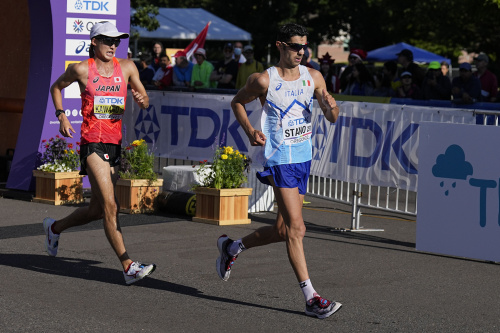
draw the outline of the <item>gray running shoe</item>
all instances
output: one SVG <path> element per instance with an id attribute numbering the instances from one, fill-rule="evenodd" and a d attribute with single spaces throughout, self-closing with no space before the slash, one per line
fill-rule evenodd
<path id="1" fill-rule="evenodd" d="M 228 245 L 234 242 L 225 235 L 220 236 L 217 242 L 217 246 L 220 254 L 216 261 L 216 269 L 219 276 L 222 280 L 227 281 L 229 278 L 232 266 L 237 258 L 237 256 L 232 257 L 228 254 L 227 249 Z"/>
<path id="2" fill-rule="evenodd" d="M 55 234 L 51 231 L 51 227 L 55 220 L 51 218 L 48 217 L 43 220 L 43 226 L 46 234 L 45 243 L 46 250 L 49 256 L 55 256 L 57 255 L 58 247 L 58 241 L 60 236 L 59 234 Z"/>
<path id="3" fill-rule="evenodd" d="M 306 315 L 312 316 L 316 316 L 317 318 L 322 319 L 326 318 L 330 316 L 341 308 L 342 304 L 338 302 L 332 302 L 319 296 L 319 295 L 315 294 L 315 296 L 311 299 L 306 302 L 306 306 L 305 311 Z"/>
<path id="4" fill-rule="evenodd" d="M 126 284 L 131 284 L 142 279 L 147 276 L 151 274 L 155 270 L 156 266 L 155 264 L 146 265 L 138 262 L 133 262 L 129 267 L 127 272 L 123 272 Z"/>

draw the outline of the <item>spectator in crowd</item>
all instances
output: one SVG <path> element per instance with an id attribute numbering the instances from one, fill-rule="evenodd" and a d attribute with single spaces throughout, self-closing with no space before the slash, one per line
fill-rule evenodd
<path id="1" fill-rule="evenodd" d="M 250 45 L 246 45 L 243 49 L 243 54 L 246 59 L 246 63 L 242 64 L 238 70 L 237 78 L 236 83 L 236 89 L 239 89 L 245 86 L 247 80 L 250 75 L 254 73 L 260 73 L 264 71 L 264 67 L 263 64 L 255 60 L 253 47 Z"/>
<path id="2" fill-rule="evenodd" d="M 404 49 L 399 53 L 397 54 L 398 58 L 398 62 L 402 67 L 401 73 L 404 72 L 410 72 L 412 75 L 412 79 L 413 83 L 420 87 L 421 87 L 425 73 L 413 60 L 414 60 L 412 51 L 408 49 Z"/>
<path id="3" fill-rule="evenodd" d="M 153 78 L 155 75 L 155 71 L 151 64 L 152 60 L 152 56 L 146 53 L 140 55 L 139 62 L 139 69 L 140 79 L 143 85 L 152 85 Z"/>
<path id="4" fill-rule="evenodd" d="M 400 77 L 402 85 L 398 88 L 398 92 L 397 97 L 402 98 L 420 99 L 420 90 L 417 84 L 414 83 L 412 79 L 412 73 L 408 71 L 404 71 L 406 72 L 401 73 Z"/>
<path id="5" fill-rule="evenodd" d="M 422 98 L 426 100 L 451 100 L 451 82 L 448 77 L 443 75 L 441 68 L 441 64 L 437 61 L 433 61 L 429 63 L 427 72 L 422 85 L 421 93 Z"/>
<path id="6" fill-rule="evenodd" d="M 306 48 L 304 50 L 304 55 L 302 56 L 300 64 L 309 68 L 315 68 L 308 62 L 309 56 L 310 58 L 309 50 L 310 49 Z"/>
<path id="7" fill-rule="evenodd" d="M 497 102 L 498 83 L 497 78 L 495 74 L 488 70 L 489 58 L 485 53 L 480 53 L 475 59 L 477 71 L 473 74 L 480 80 L 481 86 L 481 94 L 480 101 L 485 102 Z"/>
<path id="8" fill-rule="evenodd" d="M 193 63 L 188 60 L 185 51 L 179 51 L 174 55 L 175 59 L 175 65 L 173 69 L 173 86 L 190 87 L 191 85 L 191 79 L 193 68 Z"/>
<path id="9" fill-rule="evenodd" d="M 326 86 L 328 92 L 338 94 L 340 87 L 340 82 L 339 78 L 335 75 L 334 70 L 333 64 L 336 59 L 332 59 L 328 52 L 320 59 L 320 70 L 325 80 Z"/>
<path id="10" fill-rule="evenodd" d="M 375 84 L 376 88 L 373 96 L 388 97 L 396 97 L 398 88 L 401 86 L 401 82 L 397 74 L 397 63 L 394 61 L 388 61 L 384 63 L 380 77 L 376 77 Z"/>
<path id="11" fill-rule="evenodd" d="M 461 103 L 470 104 L 475 102 L 479 100 L 481 95 L 481 84 L 478 78 L 472 74 L 472 68 L 470 63 L 465 62 L 460 64 L 459 69 L 459 76 L 454 78 L 452 82 L 452 89 L 453 101 L 456 103 Z"/>
<path id="12" fill-rule="evenodd" d="M 344 68 L 343 69 L 340 76 L 340 88 L 341 92 L 344 92 L 347 87 L 348 84 L 351 77 L 351 74 L 356 63 L 362 63 L 364 59 L 366 59 L 367 54 L 364 50 L 360 49 L 351 49 L 348 59 L 348 65 Z"/>
<path id="13" fill-rule="evenodd" d="M 172 85 L 173 81 L 173 68 L 170 61 L 170 57 L 164 53 L 160 59 L 160 68 L 156 72 L 154 78 L 153 76 L 153 81 L 154 85 L 158 87 L 158 89 L 163 90 L 167 87 Z"/>
<path id="14" fill-rule="evenodd" d="M 224 46 L 223 53 L 224 59 L 218 62 L 216 66 L 210 77 L 210 81 L 211 81 L 217 84 L 217 88 L 224 89 L 235 89 L 236 82 L 238 70 L 238 66 L 237 62 L 233 58 L 233 50 L 234 48 L 232 43 L 228 43 Z"/>
<path id="15" fill-rule="evenodd" d="M 320 64 L 312 60 L 313 51 L 312 50 L 309 46 L 307 49 L 308 52 L 307 63 L 311 65 L 312 67 L 313 68 L 319 71 L 321 70 L 320 65 Z"/>
<path id="16" fill-rule="evenodd" d="M 363 63 L 359 62 L 354 64 L 350 78 L 346 89 L 341 93 L 346 95 L 367 96 L 371 96 L 374 91 L 374 82 L 372 77 L 370 73 L 366 67 Z"/>
<path id="17" fill-rule="evenodd" d="M 154 67 L 155 72 L 161 67 L 160 62 L 161 64 L 161 55 L 166 54 L 162 43 L 160 42 L 155 42 L 153 45 L 152 54 L 153 58 L 152 63 L 153 69 Z"/>
<path id="18" fill-rule="evenodd" d="M 451 74 L 449 71 L 449 66 L 451 66 L 447 63 L 449 62 L 443 61 L 441 63 L 441 71 L 443 75 L 449 78 L 450 78 Z"/>
<path id="19" fill-rule="evenodd" d="M 234 43 L 233 58 L 240 67 L 242 63 L 243 64 L 246 63 L 246 58 L 244 54 L 243 53 L 243 44 L 240 42 L 236 42 Z"/>
<path id="20" fill-rule="evenodd" d="M 194 53 L 197 63 L 193 67 L 191 79 L 191 87 L 197 89 L 206 88 L 210 88 L 210 76 L 214 69 L 212 64 L 208 61 L 206 61 L 206 51 L 202 48 L 198 48 Z"/>

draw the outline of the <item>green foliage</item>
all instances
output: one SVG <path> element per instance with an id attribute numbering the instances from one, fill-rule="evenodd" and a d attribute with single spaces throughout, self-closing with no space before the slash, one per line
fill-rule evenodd
<path id="1" fill-rule="evenodd" d="M 230 145 L 226 147 L 219 147 L 216 151 L 214 155 L 213 163 L 210 165 L 207 164 L 208 160 L 200 161 L 200 166 L 195 172 L 202 180 L 202 185 L 200 186 L 221 189 L 238 188 L 247 181 L 246 173 L 248 173 L 250 161 L 245 155 L 240 153 L 238 150 L 234 150 Z"/>
<path id="2" fill-rule="evenodd" d="M 147 179 L 150 183 L 157 180 L 157 174 L 153 171 L 154 163 L 154 155 L 149 150 L 147 145 L 143 139 L 139 140 L 136 140 L 128 146 L 122 148 L 122 156 L 119 174 L 121 178 L 128 179 Z"/>

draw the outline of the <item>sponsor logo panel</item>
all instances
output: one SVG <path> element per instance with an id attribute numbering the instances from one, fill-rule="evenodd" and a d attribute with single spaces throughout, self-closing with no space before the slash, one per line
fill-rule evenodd
<path id="1" fill-rule="evenodd" d="M 67 39 L 66 42 L 65 55 L 70 56 L 78 56 L 87 57 L 88 59 L 89 53 L 89 49 L 91 44 L 91 40 L 71 39 Z"/>
<path id="2" fill-rule="evenodd" d="M 95 23 L 103 21 L 104 19 L 68 17 L 66 19 L 66 34 L 75 35 L 85 35 L 88 39 L 90 31 Z M 105 19 L 107 21 L 108 21 L 116 26 L 116 20 L 112 19 Z"/>
<path id="3" fill-rule="evenodd" d="M 116 15 L 117 9 L 117 0 L 67 0 L 67 13 L 79 13 L 105 15 Z"/>

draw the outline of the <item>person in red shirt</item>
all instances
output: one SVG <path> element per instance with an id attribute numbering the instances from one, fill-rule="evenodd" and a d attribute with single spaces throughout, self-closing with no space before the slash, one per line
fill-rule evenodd
<path id="1" fill-rule="evenodd" d="M 127 83 L 130 83 L 133 99 L 141 108 L 146 109 L 149 105 L 149 99 L 141 82 L 136 65 L 129 59 L 115 58 L 115 53 L 122 39 L 130 37 L 127 33 L 121 33 L 111 22 L 98 22 L 92 28 L 90 34 L 91 46 L 89 50 L 89 59 L 68 67 L 66 71 L 55 81 L 51 88 L 51 93 L 60 127 L 59 131 L 63 136 L 72 138 L 75 131 L 65 114 L 62 103 L 62 90 L 74 82 L 78 83 L 81 92 L 83 121 L 81 127 L 81 148 L 80 152 L 81 168 L 80 174 L 88 175 L 92 193 L 89 205 L 78 209 L 65 218 L 57 220 L 48 217 L 42 222 L 46 235 L 45 242 L 46 250 L 50 256 L 57 256 L 60 233 L 72 227 L 83 225 L 95 220 L 102 219 L 106 236 L 122 265 L 125 282 L 131 284 L 152 273 L 156 267 L 154 264 L 146 265 L 130 259 L 125 247 L 118 219 L 119 208 L 115 195 L 115 188 L 120 163 L 122 135 L 121 125 L 126 103 Z"/>
<path id="2" fill-rule="evenodd" d="M 481 83 L 481 94 L 480 101 L 485 102 L 497 102 L 498 83 L 497 78 L 492 72 L 488 70 L 489 59 L 487 55 L 481 52 L 475 59 L 477 71 L 473 74 L 478 77 Z"/>
<path id="3" fill-rule="evenodd" d="M 172 86 L 173 80 L 173 67 L 171 64 L 170 59 L 168 55 L 162 55 L 160 59 L 160 68 L 156 72 L 153 78 L 153 82 L 160 90 L 164 90 L 167 86 Z"/>

